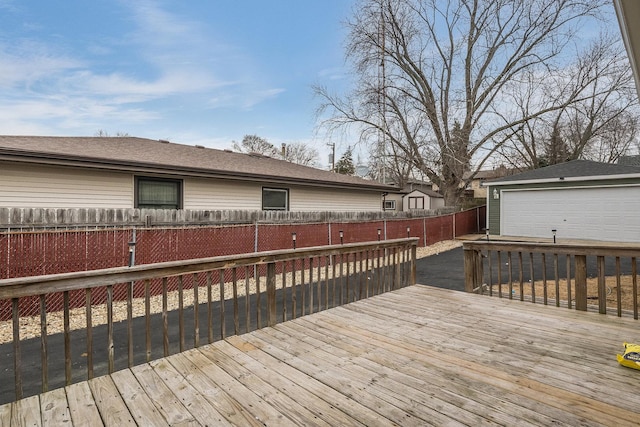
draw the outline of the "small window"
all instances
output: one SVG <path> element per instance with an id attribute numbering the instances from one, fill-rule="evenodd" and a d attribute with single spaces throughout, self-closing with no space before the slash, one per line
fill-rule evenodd
<path id="1" fill-rule="evenodd" d="M 385 200 L 384 203 L 384 210 L 395 210 L 396 208 L 396 201 L 394 200 Z"/>
<path id="2" fill-rule="evenodd" d="M 182 181 L 180 180 L 140 177 L 136 177 L 136 185 L 135 208 L 162 209 L 181 209 L 182 187 Z"/>
<path id="3" fill-rule="evenodd" d="M 278 210 L 289 211 L 289 189 L 269 188 L 262 188 L 262 210 Z"/>
<path id="4" fill-rule="evenodd" d="M 424 209 L 424 197 L 409 197 L 408 199 L 409 205 L 409 209 Z"/>

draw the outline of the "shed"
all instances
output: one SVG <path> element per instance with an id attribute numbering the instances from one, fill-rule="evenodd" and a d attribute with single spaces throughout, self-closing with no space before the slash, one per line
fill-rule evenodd
<path id="1" fill-rule="evenodd" d="M 555 232 L 557 239 L 579 239 L 624 242 L 640 242 L 640 167 L 581 160 L 576 160 L 502 178 L 488 183 L 487 204 L 488 208 L 487 225 L 490 235 L 519 237 L 552 238 Z"/>

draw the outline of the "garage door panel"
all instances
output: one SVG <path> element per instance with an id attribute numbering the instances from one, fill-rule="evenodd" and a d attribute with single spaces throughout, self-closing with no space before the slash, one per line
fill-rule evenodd
<path id="1" fill-rule="evenodd" d="M 525 190 L 502 192 L 501 209 L 501 234 L 507 236 L 541 237 L 552 238 L 552 229 L 556 229 L 558 238 L 591 239 L 595 240 L 640 242 L 640 222 L 637 217 L 640 212 L 640 187 L 603 187 L 605 188 Z"/>

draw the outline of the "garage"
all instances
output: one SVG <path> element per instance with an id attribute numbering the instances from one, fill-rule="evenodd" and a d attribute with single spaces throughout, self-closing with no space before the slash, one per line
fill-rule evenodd
<path id="1" fill-rule="evenodd" d="M 569 162 L 532 170 L 488 182 L 487 211 L 487 226 L 490 235 L 509 237 L 529 237 L 545 239 L 552 239 L 554 229 L 558 241 L 565 239 L 580 239 L 619 242 L 640 242 L 640 166 L 603 163 L 583 160 Z"/>
<path id="2" fill-rule="evenodd" d="M 502 191 L 501 235 L 510 236 L 541 237 L 552 238 L 554 228 L 558 239 L 566 238 L 611 241 L 621 241 L 640 242 L 640 186 L 625 187 L 540 189 L 527 191 L 509 190 Z"/>

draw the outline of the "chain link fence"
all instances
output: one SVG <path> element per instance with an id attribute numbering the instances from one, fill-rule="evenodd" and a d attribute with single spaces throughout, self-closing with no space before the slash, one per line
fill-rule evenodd
<path id="1" fill-rule="evenodd" d="M 485 223 L 485 206 L 453 214 L 423 218 L 311 223 L 275 223 L 256 222 L 252 224 L 217 226 L 202 226 L 171 228 L 123 228 L 5 232 L 0 234 L 0 279 L 52 274 L 127 266 L 132 262 L 138 265 L 264 251 L 362 242 L 410 237 L 419 237 L 419 246 L 426 246 L 463 235 L 480 232 Z M 158 281 L 150 283 L 149 290 L 152 295 L 160 294 L 164 285 L 171 291 L 192 289 L 194 284 L 206 286 L 205 274 L 183 281 L 178 277 L 171 278 L 165 283 Z M 38 316 L 40 312 L 40 297 L 20 299 L 20 316 Z M 114 301 L 126 300 L 129 291 L 134 288 L 135 297 L 141 297 L 145 291 L 144 285 L 132 287 L 128 284 L 114 285 Z M 47 312 L 62 309 L 65 303 L 62 293 L 46 297 Z M 68 303 L 71 308 L 85 306 L 87 294 L 75 292 L 70 294 Z M 107 300 L 106 288 L 95 288 L 90 296 L 92 304 L 102 304 Z M 11 319 L 11 301 L 3 299 L 0 303 L 0 320 Z M 254 271 L 245 274 L 255 275 Z"/>

